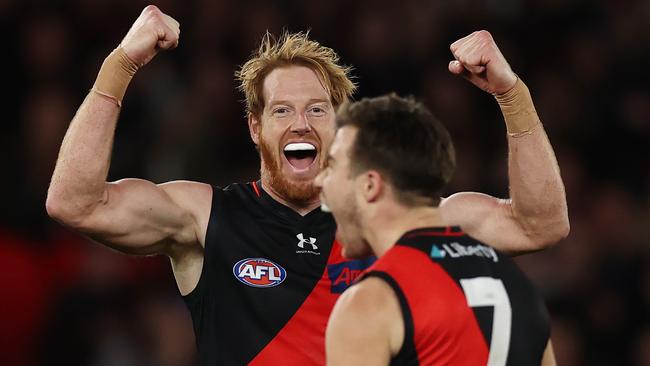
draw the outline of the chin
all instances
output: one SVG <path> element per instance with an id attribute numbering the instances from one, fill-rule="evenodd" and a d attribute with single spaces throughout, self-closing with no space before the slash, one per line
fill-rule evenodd
<path id="1" fill-rule="evenodd" d="M 362 238 L 347 238 L 346 235 L 337 230 L 336 237 L 342 247 L 342 256 L 347 259 L 362 259 L 374 255 L 371 249 Z"/>
<path id="2" fill-rule="evenodd" d="M 287 179 L 284 193 L 289 200 L 297 202 L 310 202 L 315 200 L 319 198 L 320 191 L 316 189 L 313 183 L 314 178 L 304 179 Z"/>
<path id="3" fill-rule="evenodd" d="M 360 248 L 346 248 L 344 245 L 342 252 L 342 256 L 347 259 L 353 259 L 351 260 L 360 259 L 364 259 L 374 255 L 374 253 L 368 247 Z"/>

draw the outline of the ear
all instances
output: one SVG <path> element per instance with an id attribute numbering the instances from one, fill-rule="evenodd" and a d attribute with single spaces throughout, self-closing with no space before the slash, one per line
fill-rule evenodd
<path id="1" fill-rule="evenodd" d="M 382 177 L 379 172 L 374 170 L 370 170 L 362 174 L 362 185 L 361 190 L 363 194 L 364 199 L 368 202 L 374 202 L 378 200 L 381 196 L 385 188 L 384 183 Z"/>
<path id="2" fill-rule="evenodd" d="M 261 121 L 255 116 L 251 113 L 249 113 L 248 117 L 248 121 L 249 131 L 251 138 L 255 145 L 259 145 L 261 129 Z"/>

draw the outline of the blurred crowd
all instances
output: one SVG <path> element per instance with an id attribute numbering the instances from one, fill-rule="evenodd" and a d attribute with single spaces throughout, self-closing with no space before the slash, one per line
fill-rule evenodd
<path id="1" fill-rule="evenodd" d="M 345 64 L 354 66 L 359 98 L 394 91 L 422 99 L 449 128 L 458 151 L 458 169 L 448 193 L 469 189 L 507 198 L 507 150 L 504 125 L 495 99 L 447 72 L 449 44 L 475 30 L 488 29 L 513 68 L 528 85 L 558 158 L 567 191 L 572 234 L 551 250 L 519 257 L 517 262 L 543 292 L 552 315 L 554 348 L 560 365 L 650 365 L 650 69 L 650 3 L 646 0 L 434 0 L 284 1 L 150 1 L 181 22 L 180 48 L 160 55 L 137 73 L 125 99 L 116 138 L 109 180 L 136 176 L 158 182 L 180 179 L 198 180 L 220 185 L 258 179 L 259 161 L 248 134 L 242 101 L 232 74 L 249 56 L 264 32 L 311 30 L 312 37 L 337 50 Z M 134 258 L 117 254 L 64 229 L 46 216 L 44 205 L 48 184 L 66 128 L 91 85 L 104 57 L 114 49 L 147 2 L 128 0 L 66 0 L 58 1 L 0 0 L 3 83 L 0 101 L 5 118 L 0 127 L 0 189 L 3 193 L 0 226 L 1 299 L 0 304 L 0 365 L 195 365 L 196 359 L 191 323 L 165 258 Z"/>

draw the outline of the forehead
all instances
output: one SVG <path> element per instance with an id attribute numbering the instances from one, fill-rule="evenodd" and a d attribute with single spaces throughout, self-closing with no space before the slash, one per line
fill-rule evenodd
<path id="1" fill-rule="evenodd" d="M 345 157 L 349 157 L 349 150 L 351 149 L 357 133 L 357 128 L 352 126 L 345 126 L 338 129 L 333 143 L 330 149 L 330 155 L 339 160 Z"/>
<path id="2" fill-rule="evenodd" d="M 265 106 L 277 101 L 285 101 L 297 103 L 301 102 L 305 102 L 316 99 L 329 101 L 330 97 L 317 75 L 313 70 L 304 66 L 292 65 L 289 66 L 277 68 L 267 75 L 263 83 L 263 91 Z"/>

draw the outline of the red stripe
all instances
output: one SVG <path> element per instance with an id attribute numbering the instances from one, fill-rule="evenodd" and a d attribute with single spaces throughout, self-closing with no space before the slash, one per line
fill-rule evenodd
<path id="1" fill-rule="evenodd" d="M 258 197 L 261 197 L 261 195 L 258 187 L 256 182 L 254 181 L 253 180 L 252 185 L 253 187 L 255 192 Z"/>
<path id="2" fill-rule="evenodd" d="M 439 264 L 433 263 L 426 254 L 414 248 L 406 247 L 393 247 L 376 262 L 373 269 L 386 272 L 396 280 L 405 296 L 413 319 L 414 333 L 414 344 L 420 365 L 438 365 L 443 364 L 467 366 L 487 364 L 489 349 L 473 310 L 468 305 L 463 292 L 456 282 Z"/>
<path id="3" fill-rule="evenodd" d="M 445 231 L 428 231 L 416 232 L 408 235 L 407 238 L 412 238 L 420 236 L 446 237 L 458 237 L 466 235 L 463 231 L 453 231 L 452 227 L 446 227 Z"/>
<path id="4" fill-rule="evenodd" d="M 326 266 L 321 278 L 298 310 L 281 330 L 248 365 L 281 365 L 294 366 L 325 365 L 325 330 L 330 313 L 339 295 L 331 292 L 331 282 L 328 275 Z M 341 245 L 335 240 L 327 264 L 340 262 L 344 260 L 341 254 Z"/>

